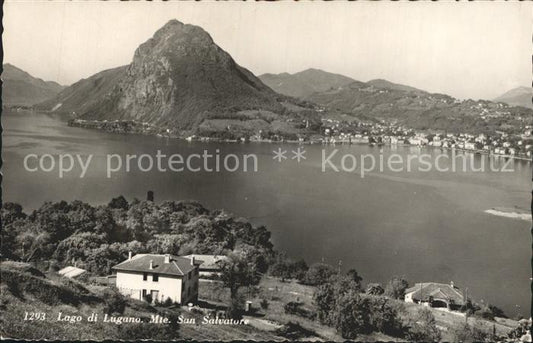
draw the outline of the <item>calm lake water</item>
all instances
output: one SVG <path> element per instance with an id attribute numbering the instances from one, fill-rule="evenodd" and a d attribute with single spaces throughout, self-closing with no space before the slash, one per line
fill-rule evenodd
<path id="1" fill-rule="evenodd" d="M 329 147 L 318 145 L 304 146 L 307 158 L 300 163 L 290 158 L 297 145 L 264 143 L 236 144 L 193 143 L 163 138 L 133 135 L 121 135 L 67 126 L 65 121 L 56 116 L 28 112 L 6 113 L 2 116 L 4 165 L 3 200 L 21 203 L 28 212 L 46 201 L 73 200 L 78 199 L 94 204 L 102 204 L 121 194 L 130 200 L 134 197 L 144 200 L 147 190 L 154 190 L 156 201 L 179 199 L 196 199 L 211 208 L 223 208 L 237 215 L 249 218 L 253 223 L 266 225 L 273 234 L 273 240 L 277 248 L 296 258 L 303 257 L 310 263 L 322 260 L 336 266 L 341 260 L 343 269 L 356 268 L 366 282 L 385 282 L 395 275 L 407 277 L 411 284 L 424 281 L 447 282 L 452 281 L 461 288 L 468 287 L 468 292 L 475 300 L 493 303 L 503 308 L 513 317 L 519 311 L 526 317 L 530 312 L 530 267 L 531 249 L 530 222 L 494 216 L 482 212 L 493 207 L 529 207 L 531 186 L 531 165 L 524 161 L 512 162 L 513 172 L 504 173 L 496 172 L 374 172 L 362 179 L 358 172 L 321 172 L 322 148 L 328 153 L 335 148 L 339 149 L 337 156 L 347 153 L 355 155 L 368 154 L 388 156 L 394 152 L 401 155 L 429 153 L 435 156 L 440 150 L 403 147 L 383 149 L 361 145 Z M 144 172 L 137 170 L 113 173 L 112 178 L 106 178 L 106 154 L 156 154 L 158 149 L 168 155 L 176 153 L 186 156 L 206 150 L 213 154 L 218 148 L 221 154 L 256 154 L 258 158 L 258 172 Z M 80 169 L 76 168 L 60 180 L 57 172 L 27 172 L 23 166 L 24 155 L 31 154 L 69 154 L 94 155 L 85 177 L 79 178 Z M 272 159 L 272 151 L 280 147 L 288 151 L 288 159 L 280 163 Z M 468 156 L 479 162 L 482 156 Z M 341 158 L 335 158 L 337 166 Z"/>

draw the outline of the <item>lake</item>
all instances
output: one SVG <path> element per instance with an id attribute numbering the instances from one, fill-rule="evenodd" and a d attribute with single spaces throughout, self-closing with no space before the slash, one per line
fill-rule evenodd
<path id="1" fill-rule="evenodd" d="M 530 294 L 531 222 L 495 216 L 483 212 L 494 207 L 514 207 L 529 208 L 531 185 L 531 163 L 524 161 L 512 161 L 513 172 L 472 172 L 373 171 L 361 178 L 359 172 L 322 170 L 322 154 L 338 149 L 337 156 L 371 154 L 379 161 L 379 156 L 429 154 L 433 157 L 444 152 L 438 149 L 403 147 L 372 147 L 364 145 L 338 146 L 304 145 L 306 159 L 298 163 L 291 152 L 299 147 L 295 144 L 255 143 L 242 144 L 189 142 L 166 138 L 135 135 L 121 135 L 67 126 L 63 117 L 47 114 L 5 111 L 2 117 L 3 132 L 3 200 L 22 204 L 27 212 L 47 201 L 72 200 L 79 199 L 96 205 L 107 203 L 112 198 L 122 194 L 129 200 L 135 198 L 144 199 L 148 190 L 154 190 L 156 201 L 184 199 L 196 199 L 209 208 L 223 208 L 237 215 L 248 218 L 256 225 L 265 225 L 272 233 L 275 246 L 295 258 L 305 258 L 308 263 L 323 261 L 344 269 L 355 268 L 366 282 L 385 282 L 395 275 L 406 277 L 410 283 L 431 281 L 447 283 L 453 281 L 476 300 L 497 304 L 512 317 L 519 312 L 526 317 L 530 312 Z M 214 154 L 218 148 L 220 154 L 256 154 L 258 172 L 179 172 L 141 171 L 137 167 L 128 173 L 122 170 L 106 177 L 106 155 L 149 154 L 155 156 L 158 150 L 166 154 L 180 154 L 185 156 L 206 150 Z M 60 179 L 57 172 L 29 172 L 22 166 L 26 154 L 67 154 L 94 155 L 85 177 L 81 179 L 79 166 Z M 273 159 L 273 149 L 287 150 L 287 159 L 280 162 Z M 467 155 L 477 163 L 488 156 Z M 504 165 L 503 158 L 495 164 Z M 450 162 L 442 159 L 443 166 Z"/>

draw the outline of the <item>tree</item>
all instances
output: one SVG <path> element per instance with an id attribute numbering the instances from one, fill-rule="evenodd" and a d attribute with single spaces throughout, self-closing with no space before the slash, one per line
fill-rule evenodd
<path id="1" fill-rule="evenodd" d="M 335 268 L 330 265 L 322 263 L 314 263 L 309 269 L 306 273 L 302 281 L 302 283 L 309 285 L 315 286 L 324 284 L 329 281 L 330 277 L 336 274 Z"/>
<path id="2" fill-rule="evenodd" d="M 16 203 L 7 202 L 7 203 L 2 204 L 1 213 L 1 218 L 2 226 L 6 226 L 18 220 L 22 220 L 27 217 L 23 210 L 21 205 Z"/>
<path id="3" fill-rule="evenodd" d="M 128 201 L 121 195 L 118 197 L 114 198 L 109 202 L 108 207 L 114 209 L 116 209 L 127 210 L 129 206 Z"/>
<path id="4" fill-rule="evenodd" d="M 361 283 L 363 279 L 362 278 L 357 272 L 355 269 L 350 269 L 347 273 L 346 275 L 355 283 L 359 286 L 359 289 L 361 289 Z"/>
<path id="5" fill-rule="evenodd" d="M 397 299 L 403 300 L 404 296 L 405 296 L 405 292 L 409 285 L 407 281 L 403 278 L 399 277 L 393 277 L 386 286 L 384 294 L 392 298 Z"/>
<path id="6" fill-rule="evenodd" d="M 403 310 L 400 304 L 393 304 L 390 299 L 383 297 L 369 297 L 367 300 L 369 304 L 368 321 L 368 326 L 372 328 L 372 331 L 378 331 L 394 337 L 402 337 L 404 332 L 404 327 L 401 319 L 399 315 L 399 309 Z"/>
<path id="7" fill-rule="evenodd" d="M 327 282 L 317 287 L 313 297 L 317 308 L 317 318 L 323 323 L 329 325 L 334 325 L 334 320 L 332 314 L 339 298 L 348 292 L 352 292 L 356 293 L 360 292 L 360 284 L 356 283 L 352 278 L 345 275 L 334 275 Z"/>
<path id="8" fill-rule="evenodd" d="M 230 313 L 235 319 L 242 309 L 241 305 L 242 301 L 239 295 L 239 289 L 242 287 L 257 285 L 261 278 L 261 271 L 263 268 L 261 265 L 257 266 L 257 251 L 252 247 L 245 247 L 230 254 L 229 254 L 227 259 L 219 261 L 218 264 L 221 270 L 220 280 L 223 282 L 224 286 L 229 288 L 231 301 L 230 306 Z"/>
<path id="9" fill-rule="evenodd" d="M 279 254 L 276 259 L 274 263 L 271 264 L 270 269 L 270 273 L 272 276 L 279 277 L 284 281 L 287 279 L 293 279 L 302 280 L 305 276 L 305 274 L 309 268 L 306 263 L 303 259 L 297 260 L 299 261 L 294 261 L 286 257 L 285 254 Z"/>
<path id="10" fill-rule="evenodd" d="M 349 291 L 346 293 L 341 295 L 337 300 L 333 308 L 331 321 L 336 329 L 344 339 L 355 339 L 359 333 L 367 333 L 371 331 L 366 318 L 369 311 L 367 302 L 355 291 Z"/>
<path id="11" fill-rule="evenodd" d="M 333 321 L 331 316 L 338 294 L 336 294 L 334 284 L 329 282 L 318 286 L 314 294 L 313 299 L 317 308 L 317 317 L 320 322 L 327 325 L 331 325 Z"/>

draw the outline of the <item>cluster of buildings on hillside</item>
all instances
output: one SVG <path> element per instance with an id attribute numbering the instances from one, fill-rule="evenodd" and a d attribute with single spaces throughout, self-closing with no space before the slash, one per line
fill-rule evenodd
<path id="1" fill-rule="evenodd" d="M 496 131 L 494 135 L 480 134 L 476 135 L 467 133 L 452 133 L 438 132 L 434 133 L 420 132 L 402 126 L 388 125 L 384 123 L 347 123 L 329 119 L 324 121 L 324 143 L 344 143 L 353 144 L 359 143 L 393 145 L 431 146 L 442 148 L 452 148 L 475 152 L 516 157 L 531 158 L 533 149 L 533 126 L 526 126 L 521 134 L 511 135 L 502 131 Z"/>
<path id="2" fill-rule="evenodd" d="M 198 300 L 199 279 L 210 279 L 221 274 L 219 262 L 228 259 L 222 255 L 202 255 L 194 254 L 183 256 L 177 256 L 169 254 L 138 254 L 134 255 L 130 252 L 126 260 L 114 266 L 113 285 L 125 296 L 135 299 L 162 303 L 169 300 L 173 303 L 185 304 L 194 303 Z M 451 282 L 450 284 L 432 283 L 418 283 L 406 290 L 405 301 L 438 308 L 445 308 L 449 310 L 460 310 L 466 303 L 467 296 L 463 293 Z M 73 278 L 83 275 L 86 271 L 80 268 L 69 266 L 57 272 L 64 277 Z"/>

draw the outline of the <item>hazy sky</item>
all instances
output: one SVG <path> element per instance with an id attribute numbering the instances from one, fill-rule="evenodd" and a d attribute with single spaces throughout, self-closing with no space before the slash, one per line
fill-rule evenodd
<path id="1" fill-rule="evenodd" d="M 434 92 L 440 92 L 463 98 L 493 98 L 512 88 L 531 85 L 531 69 L 533 4 L 529 2 L 419 3 L 371 2 L 297 2 L 268 3 L 246 2 L 120 2 L 85 1 L 81 2 L 13 1 L 4 2 L 4 62 L 11 63 L 40 78 L 69 84 L 105 69 L 130 63 L 137 46 L 152 36 L 155 31 L 171 19 L 201 26 L 210 33 L 217 44 L 232 55 L 236 61 L 256 74 L 288 72 L 293 73 L 312 67 L 346 75 L 361 81 L 382 78 Z"/>

